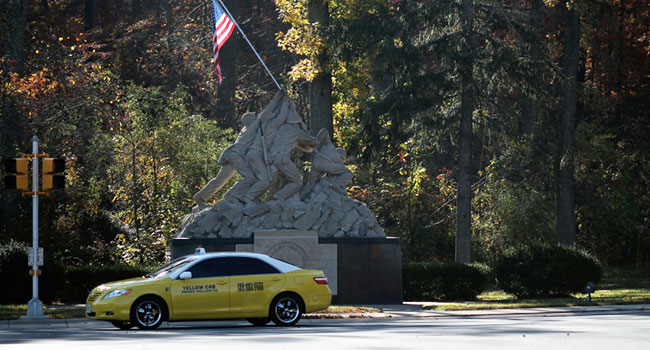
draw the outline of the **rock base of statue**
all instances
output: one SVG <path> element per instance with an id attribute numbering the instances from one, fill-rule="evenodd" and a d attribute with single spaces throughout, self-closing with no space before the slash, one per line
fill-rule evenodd
<path id="1" fill-rule="evenodd" d="M 399 238 L 385 237 L 330 238 L 320 236 L 317 231 L 290 230 L 261 230 L 253 232 L 249 238 L 222 238 L 214 237 L 174 238 L 171 243 L 172 258 L 194 253 L 195 248 L 201 246 L 209 252 L 224 251 L 233 251 L 262 253 L 291 263 L 304 268 L 323 270 L 328 278 L 330 288 L 333 294 L 333 303 L 346 304 L 398 304 L 402 302 L 402 273 L 400 243 Z"/>
<path id="2" fill-rule="evenodd" d="M 205 205 L 194 207 L 192 213 L 185 216 L 171 244 L 173 258 L 193 253 L 196 247 L 201 246 L 209 252 L 222 251 L 237 251 L 262 253 L 294 264 L 303 268 L 324 270 L 336 303 L 359 304 L 390 304 L 402 302 L 402 274 L 400 244 L 399 239 L 387 237 L 366 205 L 349 197 L 346 191 L 331 177 L 326 176 L 311 184 L 305 185 L 300 192 L 286 200 L 270 200 L 245 204 L 226 200 L 222 200 L 213 205 Z"/>
<path id="3" fill-rule="evenodd" d="M 327 176 L 313 184 L 304 186 L 302 193 L 286 200 L 269 200 L 265 202 L 242 203 L 222 200 L 213 205 L 204 205 L 195 207 L 192 213 L 184 217 L 174 238 L 250 238 L 253 232 L 263 230 L 284 230 L 317 231 L 319 237 L 329 238 L 360 237 L 385 237 L 385 233 L 378 223 L 376 218 L 365 204 L 353 199 Z"/>

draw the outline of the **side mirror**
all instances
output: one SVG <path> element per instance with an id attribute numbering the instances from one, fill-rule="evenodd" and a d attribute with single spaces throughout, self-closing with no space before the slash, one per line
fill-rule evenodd
<path id="1" fill-rule="evenodd" d="M 184 271 L 186 272 L 182 272 L 179 276 L 179 279 L 182 280 L 191 279 L 192 277 L 192 273 L 188 271 Z"/>

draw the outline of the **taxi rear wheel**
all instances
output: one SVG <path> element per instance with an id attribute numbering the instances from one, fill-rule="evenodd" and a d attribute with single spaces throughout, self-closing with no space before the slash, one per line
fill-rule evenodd
<path id="1" fill-rule="evenodd" d="M 164 304 L 161 300 L 151 297 L 146 297 L 136 301 L 133 305 L 131 312 L 131 323 L 141 329 L 155 329 L 159 327 L 164 320 L 165 313 Z"/>
<path id="2" fill-rule="evenodd" d="M 283 294 L 276 297 L 271 304 L 270 309 L 270 317 L 277 326 L 291 326 L 296 324 L 300 319 L 302 315 L 303 309 L 301 301 L 299 297 L 293 294 Z"/>
<path id="3" fill-rule="evenodd" d="M 133 326 L 133 324 L 131 322 L 127 321 L 111 321 L 111 324 L 121 330 L 128 330 L 132 328 Z"/>

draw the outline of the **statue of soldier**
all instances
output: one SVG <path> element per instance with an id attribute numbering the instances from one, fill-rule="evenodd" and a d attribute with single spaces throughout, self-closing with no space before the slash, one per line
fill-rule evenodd
<path id="1" fill-rule="evenodd" d="M 324 174 L 331 177 L 333 181 L 332 189 L 342 194 L 347 194 L 346 186 L 353 177 L 352 173 L 344 164 L 346 153 L 344 149 L 335 147 L 331 141 L 329 133 L 325 129 L 321 129 L 318 133 L 316 137 L 318 144 L 314 152 L 308 188 L 311 188 L 318 179 Z"/>
<path id="2" fill-rule="evenodd" d="M 257 201 L 270 186 L 273 179 L 277 171 L 270 163 L 268 152 L 278 130 L 281 125 L 286 121 L 291 103 L 287 95 L 282 91 L 277 93 L 273 100 L 269 104 L 261 114 L 265 116 L 268 120 L 259 127 L 258 135 L 249 149 L 246 155 L 247 162 L 257 178 L 257 180 L 244 195 L 244 200 L 248 202 Z"/>
<path id="3" fill-rule="evenodd" d="M 277 169 L 278 175 L 282 176 L 285 181 L 284 185 L 273 195 L 273 199 L 287 199 L 299 191 L 302 185 L 302 178 L 299 170 L 290 158 L 291 151 L 296 148 L 309 153 L 313 151 L 313 146 L 316 145 L 316 140 L 308 133 L 307 128 L 302 119 L 292 107 L 289 111 L 286 122 L 279 128 L 271 146 L 269 150 L 269 157 L 273 166 Z"/>
<path id="4" fill-rule="evenodd" d="M 261 123 L 265 122 L 269 115 L 261 115 L 258 119 L 255 113 L 247 112 L 241 118 L 244 127 L 238 136 L 234 144 L 227 147 L 222 153 L 218 161 L 222 166 L 217 176 L 211 180 L 198 192 L 193 197 L 197 204 L 203 205 L 213 197 L 215 193 L 219 191 L 237 171 L 243 178 L 224 195 L 227 200 L 243 202 L 244 193 L 250 188 L 255 181 L 255 175 L 248 165 L 245 156 L 249 148 L 254 141 Z"/>

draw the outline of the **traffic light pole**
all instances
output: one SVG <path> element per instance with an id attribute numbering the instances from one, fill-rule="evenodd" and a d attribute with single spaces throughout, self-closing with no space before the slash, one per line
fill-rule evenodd
<path id="1" fill-rule="evenodd" d="M 43 311 L 43 304 L 39 299 L 38 294 L 38 276 L 39 267 L 38 250 L 39 244 L 38 229 L 39 225 L 38 198 L 39 183 L 38 180 L 39 169 L 38 156 L 38 146 L 39 140 L 37 136 L 34 136 L 32 140 L 33 155 L 32 170 L 33 177 L 32 181 L 33 223 L 33 228 L 32 263 L 33 276 L 32 297 L 28 304 L 27 315 L 23 318 L 45 318 Z"/>

